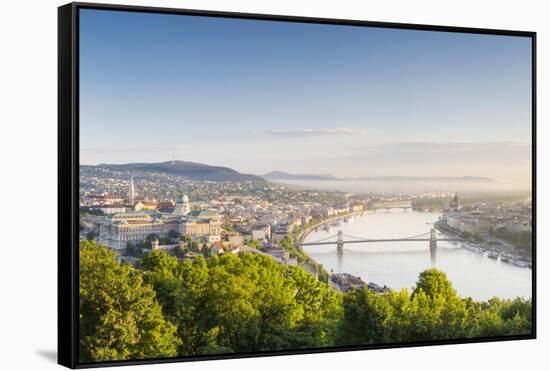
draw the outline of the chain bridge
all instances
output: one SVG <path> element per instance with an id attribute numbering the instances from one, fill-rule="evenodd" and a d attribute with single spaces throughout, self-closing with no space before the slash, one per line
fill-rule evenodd
<path id="1" fill-rule="evenodd" d="M 435 254 L 437 247 L 437 241 L 463 241 L 465 240 L 457 237 L 453 238 L 437 238 L 437 233 L 435 228 L 431 228 L 429 232 L 411 236 L 396 238 L 377 239 L 371 238 L 353 236 L 345 234 L 340 229 L 337 234 L 329 236 L 319 240 L 302 243 L 300 244 L 303 246 L 336 245 L 337 254 L 342 254 L 343 250 L 344 244 L 365 243 L 405 242 L 413 242 L 424 241 L 429 242 L 429 246 L 432 257 L 432 259 L 435 259 Z M 330 240 L 336 238 L 336 240 Z"/>

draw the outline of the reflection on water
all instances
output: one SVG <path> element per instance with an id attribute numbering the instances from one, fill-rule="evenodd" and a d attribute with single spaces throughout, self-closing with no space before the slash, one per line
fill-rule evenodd
<path id="1" fill-rule="evenodd" d="M 417 242 L 389 242 L 345 244 L 342 255 L 336 253 L 336 245 L 312 246 L 303 246 L 307 253 L 329 271 L 332 269 L 335 273 L 345 272 L 360 276 L 365 282 L 374 282 L 380 285 L 386 285 L 394 289 L 406 288 L 411 289 L 415 284 L 419 273 L 424 270 L 433 267 L 443 270 L 447 275 L 461 296 L 470 296 L 478 300 L 485 300 L 495 296 L 505 298 L 513 298 L 518 296 L 531 297 L 531 270 L 498 261 L 463 248 L 459 242 L 437 241 L 437 249 L 431 248 L 427 240 Z M 355 218 L 351 223 L 342 223 L 337 227 L 331 227 L 328 231 L 320 230 L 312 232 L 304 242 L 314 241 L 336 234 L 339 229 L 343 230 L 344 234 L 369 238 L 396 238 L 405 237 L 430 231 L 433 222 L 440 218 L 438 213 L 405 212 L 393 209 L 390 213 L 382 212 L 368 214 Z"/>

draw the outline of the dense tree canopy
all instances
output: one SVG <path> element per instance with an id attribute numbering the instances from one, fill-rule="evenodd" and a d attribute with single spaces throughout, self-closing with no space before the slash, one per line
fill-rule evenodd
<path id="1" fill-rule="evenodd" d="M 278 264 L 271 258 L 254 254 L 244 254 L 240 257 L 230 254 L 213 257 L 206 262 L 201 256 L 192 262 L 183 263 L 165 253 L 155 251 L 143 259 L 144 278 L 155 287 L 166 316 L 177 325 L 180 338 L 184 340 L 180 350 L 182 355 L 190 355 L 217 352 L 237 352 L 271 350 L 331 345 L 341 314 L 341 295 L 298 267 L 288 267 Z"/>
<path id="2" fill-rule="evenodd" d="M 268 257 L 251 253 L 237 255 L 225 254 L 204 259 L 200 254 L 192 261 L 183 261 L 162 251 L 153 251 L 141 260 L 140 269 L 118 263 L 112 251 L 85 240 L 80 248 L 80 304 L 81 362 L 195 355 L 322 347 L 327 346 L 406 342 L 531 333 L 531 301 L 522 299 L 508 300 L 492 299 L 486 302 L 476 302 L 469 298 L 459 297 L 444 273 L 433 268 L 422 272 L 413 291 L 404 290 L 375 293 L 367 289 L 357 289 L 345 295 L 330 287 L 299 267 L 281 265 Z"/>
<path id="3" fill-rule="evenodd" d="M 460 298 L 443 272 L 431 268 L 421 273 L 411 296 L 406 289 L 399 292 L 391 291 L 386 294 L 378 294 L 365 289 L 353 291 L 344 298 L 344 316 L 340 342 L 347 344 L 368 344 L 468 338 L 475 337 L 520 334 L 531 334 L 531 301 L 522 299 L 508 300 L 492 299 L 487 302 L 475 302 L 469 298 Z"/>
<path id="4" fill-rule="evenodd" d="M 155 357 L 168 357 L 177 355 L 177 348 L 180 342 L 177 336 L 175 326 L 163 318 L 161 307 L 157 301 L 155 292 L 151 286 L 144 283 L 141 274 L 127 265 L 122 265 L 118 263 L 113 252 L 106 248 L 89 241 L 82 241 L 80 247 L 79 313 L 80 317 L 80 362 L 150 358 Z"/>

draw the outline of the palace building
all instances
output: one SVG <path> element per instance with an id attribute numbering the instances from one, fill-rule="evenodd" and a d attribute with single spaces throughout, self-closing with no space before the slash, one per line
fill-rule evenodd
<path id="1" fill-rule="evenodd" d="M 156 219 L 145 213 L 141 212 L 130 212 L 126 213 L 120 213 L 116 214 L 105 222 L 100 224 L 99 233 L 99 242 L 117 250 L 126 248 L 129 241 L 133 243 L 142 241 L 150 235 L 155 234 L 159 236 L 164 237 L 166 233 L 166 227 L 162 220 Z"/>
<path id="2" fill-rule="evenodd" d="M 99 242 L 116 250 L 126 249 L 128 242 L 139 243 L 151 235 L 163 238 L 173 236 L 175 232 L 180 235 L 188 235 L 195 238 L 201 238 L 210 242 L 220 241 L 221 237 L 221 217 L 216 213 L 209 210 L 199 210 L 191 211 L 188 196 L 182 193 L 178 198 L 172 213 L 166 213 L 144 209 L 139 211 L 121 212 L 105 219 L 99 226 Z M 132 177 L 130 184 L 129 198 L 134 198 L 136 193 Z"/>
<path id="3" fill-rule="evenodd" d="M 208 237 L 208 242 L 216 242 L 221 240 L 221 228 L 222 224 L 221 219 L 216 212 L 205 210 L 197 210 L 189 213 L 182 224 L 181 233 L 183 235 L 188 235 L 192 237 Z"/>

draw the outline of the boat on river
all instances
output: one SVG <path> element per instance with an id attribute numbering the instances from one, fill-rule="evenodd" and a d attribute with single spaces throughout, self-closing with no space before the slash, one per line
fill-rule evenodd
<path id="1" fill-rule="evenodd" d="M 496 259 L 495 260 L 499 258 L 499 253 L 495 251 L 491 251 L 488 253 L 488 257 L 492 259 Z"/>
<path id="2" fill-rule="evenodd" d="M 526 261 L 522 260 L 517 260 L 512 263 L 515 265 L 524 268 L 532 268 L 532 264 Z"/>
<path id="3" fill-rule="evenodd" d="M 475 253 L 479 254 L 483 254 L 485 251 L 481 246 L 476 244 L 470 243 L 466 243 L 462 245 L 464 248 Z"/>

